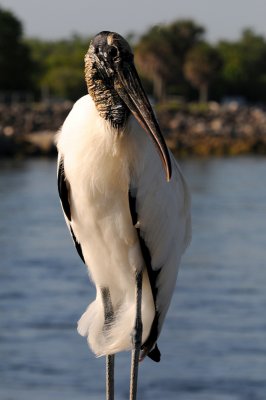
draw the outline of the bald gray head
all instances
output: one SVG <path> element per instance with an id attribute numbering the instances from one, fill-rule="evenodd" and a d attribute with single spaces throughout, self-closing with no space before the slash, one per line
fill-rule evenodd
<path id="1" fill-rule="evenodd" d="M 133 53 L 131 48 L 126 40 L 120 35 L 118 33 L 106 31 L 102 31 L 93 38 L 91 42 L 89 47 L 88 54 L 93 53 L 97 55 L 100 62 L 107 63 L 111 64 L 119 62 L 122 60 L 129 59 L 131 62 L 133 59 Z"/>
<path id="2" fill-rule="evenodd" d="M 134 59 L 132 50 L 126 40 L 118 34 L 113 32 L 102 31 L 93 38 L 91 42 L 87 53 L 85 57 L 85 77 L 89 93 L 93 99 L 100 116 L 109 121 L 114 128 L 119 129 L 124 127 L 131 112 L 136 118 L 140 124 L 151 137 L 155 144 L 162 160 L 168 180 L 171 178 L 171 163 L 169 153 L 151 106 L 142 85 L 134 65 Z"/>
<path id="3" fill-rule="evenodd" d="M 119 128 L 124 126 L 130 113 L 127 106 L 114 88 L 118 68 L 123 68 L 123 64 L 127 62 L 133 63 L 133 53 L 127 41 L 121 36 L 114 32 L 102 31 L 91 40 L 88 51 L 85 56 L 85 75 L 88 91 L 94 101 L 100 115 L 105 119 L 109 120 L 114 127 Z"/>

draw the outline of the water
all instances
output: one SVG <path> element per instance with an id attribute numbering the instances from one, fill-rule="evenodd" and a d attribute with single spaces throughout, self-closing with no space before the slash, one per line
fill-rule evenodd
<path id="1" fill-rule="evenodd" d="M 266 158 L 245 157 L 230 159 L 185 160 L 181 164 L 191 188 L 193 199 L 193 240 L 189 250 L 183 260 L 175 293 L 159 343 L 162 354 L 162 361 L 159 365 L 147 359 L 140 365 L 139 399 L 194 400 L 265 400 L 266 396 L 266 226 L 266 187 L 265 183 Z M 55 173 L 55 162 L 47 160 L 0 162 L 0 400 L 89 400 L 104 399 L 104 359 L 95 359 L 87 347 L 86 341 L 76 333 L 76 322 L 95 293 L 88 280 L 84 266 L 75 252 L 63 219 L 56 190 Z M 128 399 L 129 363 L 129 353 L 122 353 L 116 359 L 116 400 Z"/>

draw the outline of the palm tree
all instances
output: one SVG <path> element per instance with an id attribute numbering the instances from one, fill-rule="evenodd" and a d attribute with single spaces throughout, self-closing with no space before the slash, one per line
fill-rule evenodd
<path id="1" fill-rule="evenodd" d="M 198 25 L 193 21 L 189 20 L 178 20 L 168 25 L 154 26 L 141 38 L 135 50 L 136 61 L 143 75 L 152 81 L 154 95 L 157 99 L 162 100 L 166 94 L 168 86 L 174 84 L 179 85 L 184 82 L 183 69 L 183 65 L 187 51 L 200 41 L 205 29 Z"/>
<path id="2" fill-rule="evenodd" d="M 215 75 L 221 66 L 221 60 L 219 54 L 215 48 L 208 44 L 203 42 L 194 47 L 187 53 L 186 58 L 184 65 L 184 73 L 186 78 L 191 84 L 193 86 L 199 90 L 199 102 L 203 103 L 208 101 L 209 87 L 211 82 L 215 76 Z"/>

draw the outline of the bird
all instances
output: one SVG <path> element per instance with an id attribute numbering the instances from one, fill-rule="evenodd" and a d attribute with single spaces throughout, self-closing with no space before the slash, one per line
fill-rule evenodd
<path id="1" fill-rule="evenodd" d="M 114 399 L 114 366 L 115 354 L 122 351 L 131 350 L 130 400 L 137 399 L 138 364 L 147 356 L 158 363 L 161 356 L 157 343 L 174 290 L 181 258 L 191 239 L 190 193 L 187 184 L 178 164 L 167 146 L 154 112 L 135 67 L 133 51 L 127 41 L 116 32 L 102 31 L 92 38 L 85 56 L 85 77 L 88 93 L 76 101 L 57 135 L 58 163 L 57 178 L 59 195 L 64 216 L 78 254 L 88 269 L 89 276 L 96 288 L 96 298 L 87 308 L 78 322 L 78 333 L 87 338 L 90 349 L 97 356 L 106 356 L 106 399 Z"/>

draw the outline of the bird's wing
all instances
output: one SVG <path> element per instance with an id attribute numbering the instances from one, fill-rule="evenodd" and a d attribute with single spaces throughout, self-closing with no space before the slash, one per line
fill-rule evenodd
<path id="1" fill-rule="evenodd" d="M 64 164 L 63 157 L 59 156 L 58 159 L 57 181 L 59 195 L 64 213 L 69 221 L 71 221 L 71 211 L 70 207 L 69 190 L 69 182 L 67 182 L 65 175 L 64 168 Z"/>
<path id="2" fill-rule="evenodd" d="M 171 154 L 172 170 L 172 179 L 167 183 L 159 157 L 152 146 L 146 146 L 146 153 L 140 163 L 137 159 L 132 177 L 129 194 L 129 204 L 133 223 L 137 229 L 142 253 L 145 260 L 155 304 L 156 314 L 149 337 L 143 346 L 144 352 L 149 353 L 156 343 L 157 338 L 159 334 L 174 291 L 176 279 L 181 257 L 190 241 L 191 235 L 190 212 L 190 198 L 187 186 L 177 163 Z M 158 356 L 155 351 L 155 361 L 159 361 Z M 148 355 L 152 358 L 152 352 Z"/>
<path id="3" fill-rule="evenodd" d="M 69 229 L 76 248 L 77 252 L 84 263 L 85 263 L 84 257 L 82 251 L 81 245 L 77 240 L 75 234 L 71 225 L 71 209 L 69 191 L 70 193 L 70 185 L 68 181 L 66 179 L 64 169 L 64 162 L 63 158 L 59 153 L 58 161 L 57 180 L 59 196 L 60 198 L 63 211 L 67 225 Z"/>

